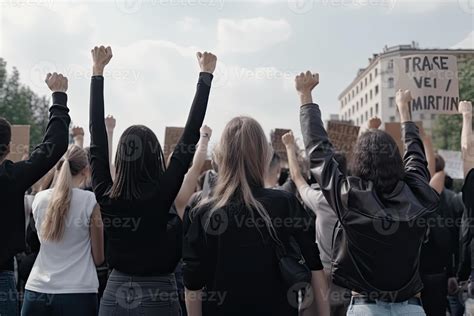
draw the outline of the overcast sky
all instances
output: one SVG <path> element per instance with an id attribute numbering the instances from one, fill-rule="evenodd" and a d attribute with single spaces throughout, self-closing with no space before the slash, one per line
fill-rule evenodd
<path id="1" fill-rule="evenodd" d="M 106 112 L 117 117 L 116 141 L 124 129 L 133 124 L 145 124 L 155 131 L 159 139 L 163 141 L 165 126 L 182 126 L 185 122 L 195 89 L 198 73 L 195 51 L 208 50 L 217 54 L 219 61 L 205 123 L 215 129 L 214 143 L 227 121 L 237 115 L 249 115 L 259 120 L 267 132 L 274 128 L 292 128 L 299 134 L 298 100 L 293 87 L 294 75 L 306 69 L 319 72 L 321 82 L 315 93 L 315 101 L 321 105 L 324 117 L 338 112 L 337 96 L 354 78 L 358 68 L 366 66 L 372 53 L 380 52 L 385 45 L 409 44 L 414 39 L 423 48 L 449 48 L 453 47 L 474 48 L 474 0 L 289 0 L 250 0 L 246 1 L 218 0 L 148 0 L 75 1 L 69 2 L 50 0 L 0 0 L 0 56 L 6 59 L 10 70 L 13 65 L 19 69 L 22 81 L 41 94 L 49 93 L 43 81 L 46 72 L 59 71 L 69 76 L 69 102 L 73 123 L 87 128 L 90 71 L 91 67 L 90 50 L 96 44 L 112 45 L 114 56 L 107 69 L 105 90 Z"/>

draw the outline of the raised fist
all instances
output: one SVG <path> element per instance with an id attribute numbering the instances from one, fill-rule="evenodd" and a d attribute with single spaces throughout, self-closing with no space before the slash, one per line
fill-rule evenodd
<path id="1" fill-rule="evenodd" d="M 373 117 L 369 119 L 368 124 L 368 128 L 371 129 L 379 129 L 382 123 L 381 119 L 377 117 Z"/>
<path id="2" fill-rule="evenodd" d="M 217 57 L 211 53 L 207 52 L 202 53 L 198 51 L 196 55 L 200 66 L 201 71 L 204 72 L 210 73 L 212 74 L 215 70 L 216 69 Z"/>
<path id="3" fill-rule="evenodd" d="M 319 83 L 319 75 L 318 73 L 314 73 L 314 74 L 309 71 L 305 72 L 307 73 L 300 73 L 302 74 L 296 76 L 295 80 L 296 86 L 296 90 L 300 93 L 310 93 Z"/>
<path id="4" fill-rule="evenodd" d="M 72 128 L 72 136 L 75 137 L 80 136 L 84 136 L 85 132 L 84 134 L 84 129 L 82 127 L 76 126 Z"/>
<path id="5" fill-rule="evenodd" d="M 399 106 L 404 105 L 408 105 L 412 98 L 410 90 L 404 90 L 404 91 L 400 89 L 400 90 L 397 91 L 396 96 L 396 104 Z"/>
<path id="6" fill-rule="evenodd" d="M 112 54 L 112 50 L 110 46 L 106 47 L 102 46 L 98 47 L 96 45 L 91 51 L 93 62 L 93 75 L 102 75 L 105 67 L 110 61 L 113 55 Z"/>
<path id="7" fill-rule="evenodd" d="M 463 114 L 466 113 L 472 113 L 472 103 L 469 101 L 461 101 L 459 104 L 459 112 Z"/>
<path id="8" fill-rule="evenodd" d="M 210 139 L 212 135 L 212 129 L 206 125 L 205 125 L 201 127 L 200 132 L 201 138 L 206 138 Z"/>
<path id="9" fill-rule="evenodd" d="M 68 81 L 67 77 L 66 77 L 61 74 L 54 72 L 53 74 L 49 73 L 47 75 L 45 81 L 47 85 L 52 92 L 66 92 L 68 88 Z"/>
<path id="10" fill-rule="evenodd" d="M 106 117 L 105 120 L 106 129 L 109 131 L 111 131 L 115 128 L 116 124 L 116 119 L 112 116 L 110 115 Z"/>
<path id="11" fill-rule="evenodd" d="M 295 144 L 295 139 L 293 134 L 292 131 L 290 131 L 282 136 L 282 141 L 285 146 L 290 146 Z"/>

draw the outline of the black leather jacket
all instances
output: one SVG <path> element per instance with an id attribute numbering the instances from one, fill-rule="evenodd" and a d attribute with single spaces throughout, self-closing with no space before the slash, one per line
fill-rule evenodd
<path id="1" fill-rule="evenodd" d="M 337 162 L 333 159 L 334 151 L 323 125 L 319 108 L 315 103 L 301 106 L 300 118 L 305 147 L 311 163 L 311 171 L 322 189 L 325 197 L 339 217 L 339 225 L 335 228 L 333 238 L 333 277 L 334 283 L 375 299 L 394 302 L 405 301 L 421 291 L 423 287 L 419 272 L 419 258 L 421 246 L 426 235 L 427 219 L 438 207 L 439 196 L 429 185 L 430 177 L 423 147 L 416 124 L 410 122 L 404 123 L 402 129 L 405 146 L 404 162 L 405 176 L 391 193 L 382 195 L 376 193 L 372 183 L 356 177 L 348 177 L 339 170 Z"/>

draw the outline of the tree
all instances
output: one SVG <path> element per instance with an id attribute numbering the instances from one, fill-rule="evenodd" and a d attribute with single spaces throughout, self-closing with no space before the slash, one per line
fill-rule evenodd
<path id="1" fill-rule="evenodd" d="M 0 115 L 8 120 L 11 124 L 30 125 L 30 145 L 35 146 L 40 143 L 48 122 L 49 99 L 43 96 L 39 96 L 28 87 L 20 82 L 20 74 L 15 67 L 10 75 L 6 69 L 7 63 L 0 57 Z"/>
<path id="2" fill-rule="evenodd" d="M 460 151 L 461 150 L 460 146 L 462 119 L 462 115 L 438 115 L 433 131 L 433 140 L 436 148 L 441 149 Z M 459 78 L 460 100 L 467 100 L 474 101 L 474 58 L 462 60 L 459 63 Z"/>

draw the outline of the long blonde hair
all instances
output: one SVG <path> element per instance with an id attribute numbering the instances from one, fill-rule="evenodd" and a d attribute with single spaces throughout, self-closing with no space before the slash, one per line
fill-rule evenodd
<path id="1" fill-rule="evenodd" d="M 267 211 L 261 203 L 252 195 L 252 187 L 264 188 L 264 178 L 268 168 L 273 152 L 269 145 L 262 128 L 258 122 L 251 117 L 240 116 L 232 119 L 226 126 L 221 137 L 221 140 L 214 153 L 215 160 L 218 166 L 218 173 L 217 182 L 210 197 L 201 201 L 198 206 L 207 205 L 211 207 L 210 214 L 225 206 L 231 201 L 244 204 L 249 211 L 252 217 L 255 218 L 254 210 L 263 219 L 265 223 L 271 238 L 279 242 L 278 236 Z"/>
<path id="2" fill-rule="evenodd" d="M 41 233 L 43 238 L 50 241 L 60 241 L 64 232 L 64 223 L 70 206 L 72 189 L 72 178 L 77 175 L 88 166 L 88 161 L 86 152 L 80 147 L 72 145 L 66 153 L 62 164 L 54 184 L 54 186 L 52 194 L 44 220 L 43 220 Z"/>

